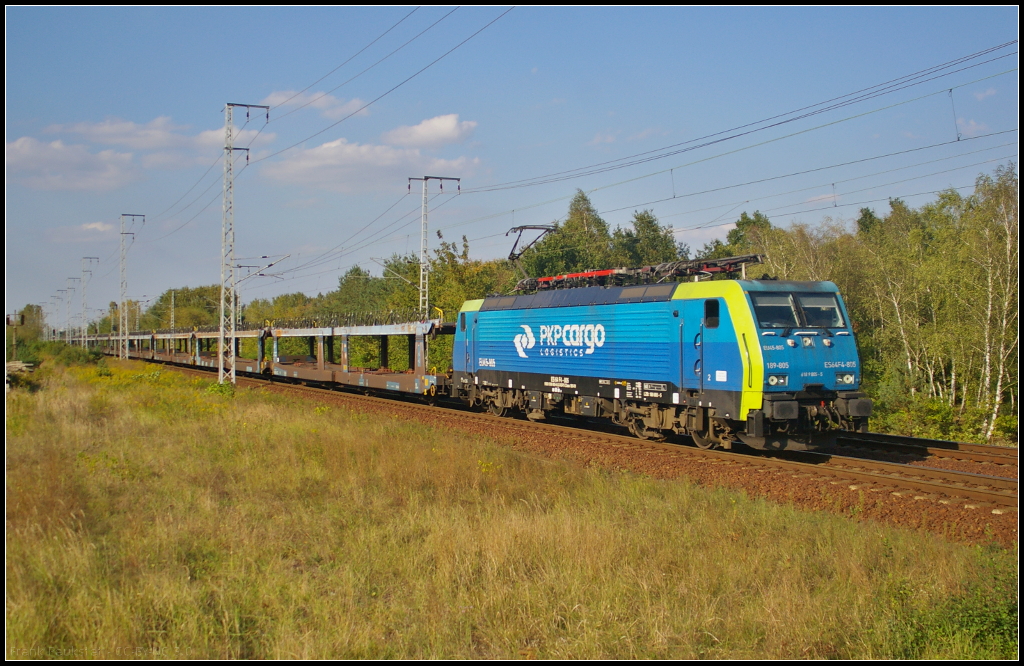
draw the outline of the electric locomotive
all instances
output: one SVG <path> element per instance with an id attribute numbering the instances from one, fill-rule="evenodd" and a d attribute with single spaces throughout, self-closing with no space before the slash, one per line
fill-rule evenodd
<path id="1" fill-rule="evenodd" d="M 670 433 L 690 436 L 700 448 L 730 448 L 737 442 L 758 449 L 806 449 L 829 445 L 838 430 L 866 431 L 873 404 L 859 389 L 862 370 L 848 313 L 835 283 L 747 279 L 663 283 L 655 278 L 744 269 L 747 263 L 760 263 L 757 255 L 707 262 L 676 262 L 642 270 L 649 272 L 647 283 L 613 284 L 627 271 L 599 271 L 525 281 L 535 293 L 471 300 L 462 305 L 455 330 L 451 394 L 501 416 L 513 409 L 523 410 L 531 420 L 543 420 L 553 413 L 608 419 L 644 439 L 662 439 Z M 552 288 L 560 282 L 575 287 Z"/>

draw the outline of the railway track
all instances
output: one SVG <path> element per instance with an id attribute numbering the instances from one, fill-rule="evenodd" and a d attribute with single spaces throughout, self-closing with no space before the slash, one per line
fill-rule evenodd
<path id="1" fill-rule="evenodd" d="M 1013 448 L 973 444 L 942 440 L 927 439 L 877 433 L 843 433 L 837 437 L 837 444 L 845 448 L 860 449 L 866 451 L 884 451 L 916 456 L 990 464 L 1017 468 L 1019 460 L 1017 449 Z"/>
<path id="2" fill-rule="evenodd" d="M 774 471 L 805 479 L 845 486 L 852 490 L 904 496 L 972 509 L 985 509 L 997 514 L 1015 511 L 1018 503 L 1016 479 L 824 453 L 803 452 L 775 453 L 702 450 L 677 444 L 646 441 L 604 430 L 594 430 L 566 424 L 538 423 L 524 419 L 504 418 L 443 405 L 434 406 L 410 401 L 376 397 L 312 385 L 238 377 L 238 384 L 245 386 L 272 386 L 277 390 L 337 399 L 378 407 L 399 408 L 411 415 L 437 415 L 440 410 L 465 422 L 478 424 L 486 431 L 517 433 L 530 437 L 542 434 L 561 439 L 600 443 L 619 449 L 667 459 L 684 459 Z M 923 445 L 911 444 L 891 436 L 867 434 L 848 438 L 852 442 L 873 446 L 891 444 L 920 454 L 933 449 L 941 452 L 966 453 L 976 456 L 986 455 L 981 449 L 999 448 L 945 442 L 937 446 L 930 439 Z M 184 373 L 209 377 L 209 371 L 177 366 L 167 366 Z M 1016 456 L 1007 453 L 1001 464 L 1016 464 Z"/>

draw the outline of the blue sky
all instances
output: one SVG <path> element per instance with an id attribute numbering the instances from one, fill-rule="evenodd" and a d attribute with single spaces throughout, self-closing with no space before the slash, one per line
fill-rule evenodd
<path id="1" fill-rule="evenodd" d="M 101 257 L 87 288 L 91 308 L 118 299 L 118 214 L 145 213 L 146 225 L 136 224 L 128 264 L 129 298 L 146 300 L 170 288 L 216 283 L 219 277 L 224 102 L 271 104 L 270 117 L 236 111 L 237 145 L 250 145 L 250 164 L 238 153 L 235 201 L 238 256 L 284 255 L 280 279 L 258 278 L 244 283 L 243 300 L 295 291 L 326 292 L 355 263 L 378 273 L 374 259 L 418 249 L 418 192 L 407 195 L 407 177 L 426 174 L 462 177 L 463 194 L 431 184 L 431 244 L 438 228 L 449 241 L 468 236 L 473 257 L 506 256 L 512 241 L 503 234 L 513 225 L 549 223 L 563 215 L 577 187 L 587 192 L 612 226 L 628 224 L 634 210 L 648 208 L 694 249 L 725 234 L 742 211 L 764 210 L 776 225 L 853 219 L 863 204 L 885 214 L 889 196 L 920 205 L 941 188 L 970 186 L 978 175 L 1017 157 L 1018 84 L 1016 43 L 936 72 L 925 82 L 803 118 L 781 116 L 787 123 L 700 147 L 695 139 L 795 111 L 1017 40 L 1017 8 L 641 8 L 516 8 L 415 77 L 402 82 L 503 14 L 507 7 L 469 8 L 19 8 L 7 8 L 6 311 L 31 303 L 45 304 L 81 272 L 82 256 Z M 607 162 L 616 168 L 541 184 L 528 180 Z M 617 160 L 648 152 L 649 161 L 625 166 Z M 493 189 L 520 180 L 529 186 Z"/>

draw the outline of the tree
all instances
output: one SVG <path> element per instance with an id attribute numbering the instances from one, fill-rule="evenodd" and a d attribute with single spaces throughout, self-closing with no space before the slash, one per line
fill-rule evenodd
<path id="1" fill-rule="evenodd" d="M 860 215 L 856 222 L 857 232 L 860 234 L 867 234 L 881 222 L 881 219 L 877 217 L 872 209 L 866 207 L 860 209 Z"/>
<path id="2" fill-rule="evenodd" d="M 850 230 L 827 217 L 817 225 L 794 225 L 787 229 L 769 228 L 750 217 L 724 242 L 704 249 L 725 254 L 744 250 L 764 254 L 769 273 L 788 280 L 831 280 L 838 285 L 851 315 L 864 369 L 864 387 L 876 400 L 875 427 L 914 435 L 978 441 L 1015 437 L 1019 342 L 1018 325 L 1019 278 L 1018 187 L 1016 167 L 1012 164 L 978 178 L 974 193 L 966 197 L 953 190 L 942 192 L 932 202 L 915 209 L 898 199 L 890 200 L 890 211 L 883 218 L 864 208 Z"/>
<path id="3" fill-rule="evenodd" d="M 167 290 L 154 300 L 141 318 L 140 325 L 143 330 L 153 330 L 170 328 L 172 295 L 173 290 L 175 328 L 187 330 L 197 326 L 218 325 L 220 301 L 220 285 L 208 285 L 197 287 L 184 287 Z M 135 305 L 129 304 L 129 329 L 135 329 Z M 112 302 L 111 310 L 116 318 L 117 304 Z"/>
<path id="4" fill-rule="evenodd" d="M 366 270 L 358 266 L 353 266 L 343 275 L 339 278 L 338 289 L 323 296 L 319 308 L 326 312 L 339 314 L 364 313 L 376 312 L 386 308 L 387 297 L 389 287 L 385 279 L 373 276 Z"/>
<path id="5" fill-rule="evenodd" d="M 702 249 L 697 256 L 702 259 L 713 259 L 755 253 L 756 248 L 764 245 L 773 228 L 768 217 L 758 211 L 751 216 L 744 211 L 738 219 L 733 229 L 728 232 L 725 244 L 716 239 L 704 245 Z"/>
<path id="6" fill-rule="evenodd" d="M 521 261 L 528 275 L 536 277 L 578 272 L 608 267 L 612 264 L 610 235 L 608 225 L 600 216 L 585 193 L 578 189 L 570 204 L 568 213 L 564 222 L 554 221 L 555 229 L 522 256 Z"/>
<path id="7" fill-rule="evenodd" d="M 678 260 L 682 254 L 688 254 L 688 247 L 676 244 L 671 229 L 662 226 L 650 209 L 634 213 L 631 229 L 617 228 L 612 235 L 610 257 L 613 265 L 619 267 L 638 267 Z"/>

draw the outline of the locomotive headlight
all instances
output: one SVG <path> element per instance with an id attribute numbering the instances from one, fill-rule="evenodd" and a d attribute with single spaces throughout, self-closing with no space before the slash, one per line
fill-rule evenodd
<path id="1" fill-rule="evenodd" d="M 854 384 L 855 380 L 855 375 L 851 373 L 837 373 L 836 378 L 836 383 L 850 385 Z"/>
<path id="2" fill-rule="evenodd" d="M 786 375 L 769 375 L 768 382 L 770 386 L 784 386 L 788 383 Z"/>

